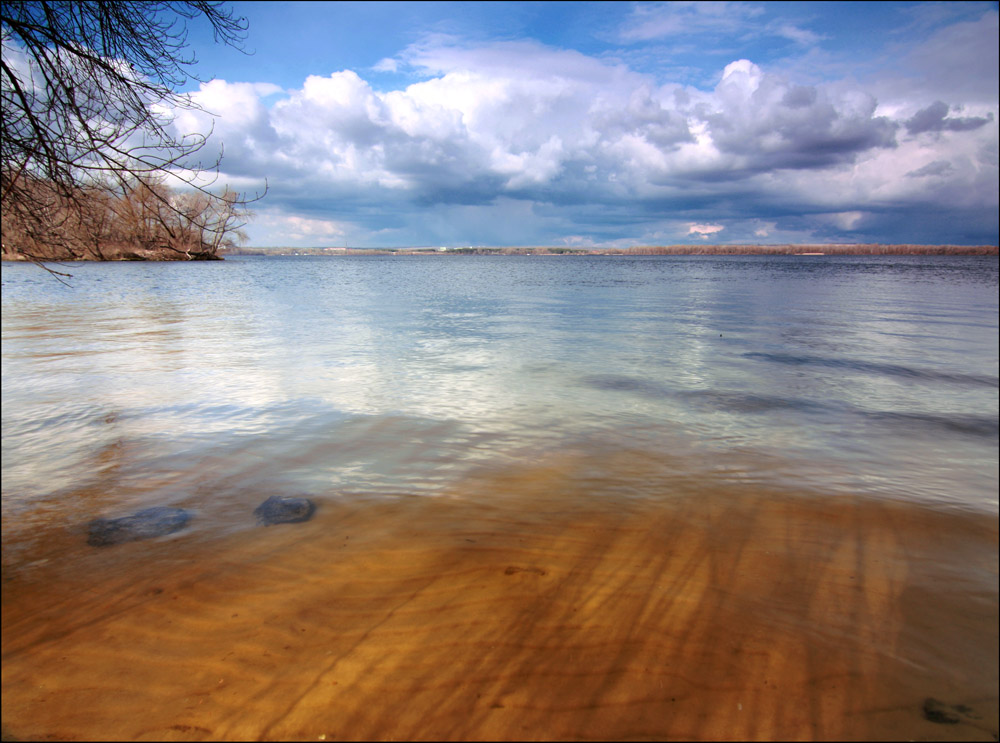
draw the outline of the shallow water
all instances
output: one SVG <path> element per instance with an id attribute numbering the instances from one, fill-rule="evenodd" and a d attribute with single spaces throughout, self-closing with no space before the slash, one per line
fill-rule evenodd
<path id="1" fill-rule="evenodd" d="M 74 266 L 68 287 L 33 266 L 3 264 L 3 711 L 5 736 L 110 739 L 526 738 L 715 738 L 994 739 L 997 730 L 998 270 L 996 257 L 372 257 L 233 259 L 217 264 L 97 264 Z M 192 511 L 190 527 L 169 536 L 105 548 L 86 546 L 88 521 L 172 505 Z M 272 495 L 307 495 L 319 505 L 309 523 L 258 528 L 251 511 Z M 953 724 L 934 723 L 922 712 L 927 697 L 970 710 Z"/>

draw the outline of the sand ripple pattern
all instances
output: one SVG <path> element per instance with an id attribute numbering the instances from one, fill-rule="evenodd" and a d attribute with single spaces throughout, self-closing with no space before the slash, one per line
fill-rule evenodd
<path id="1" fill-rule="evenodd" d="M 732 486 L 713 490 L 679 483 L 659 501 L 580 497 L 567 486 L 566 474 L 582 464 L 569 458 L 465 483 L 466 490 L 451 497 L 324 501 L 312 521 L 202 539 L 138 542 L 90 552 L 74 566 L 54 566 L 4 580 L 3 709 L 5 736 L 26 739 L 219 740 L 753 739 L 992 739 L 997 729 L 997 523 L 981 515 L 845 497 L 815 497 Z M 936 724 L 922 713 L 928 697 L 976 711 L 956 724 Z"/>

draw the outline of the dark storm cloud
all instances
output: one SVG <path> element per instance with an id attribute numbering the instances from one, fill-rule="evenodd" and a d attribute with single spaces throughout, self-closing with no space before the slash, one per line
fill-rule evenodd
<path id="1" fill-rule="evenodd" d="M 993 115 L 989 114 L 985 117 L 948 117 L 950 107 L 942 101 L 936 101 L 929 106 L 919 111 L 904 123 L 909 134 L 918 134 L 926 132 L 936 132 L 949 131 L 958 132 L 975 130 L 993 120 Z"/>
<path id="2" fill-rule="evenodd" d="M 878 103 L 872 96 L 857 94 L 837 99 L 826 92 L 811 86 L 793 86 L 775 77 L 764 74 L 756 65 L 744 61 L 730 64 L 715 93 L 720 107 L 705 117 L 716 145 L 721 151 L 747 157 L 747 169 L 760 171 L 782 168 L 820 168 L 851 160 L 858 154 L 874 148 L 890 148 L 896 146 L 895 133 L 898 126 L 887 117 L 874 115 Z"/>

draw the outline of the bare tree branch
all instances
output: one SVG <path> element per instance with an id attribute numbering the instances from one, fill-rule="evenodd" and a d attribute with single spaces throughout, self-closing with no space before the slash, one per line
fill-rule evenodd
<path id="1" fill-rule="evenodd" d="M 0 101 L 2 108 L 0 171 L 5 255 L 19 255 L 38 262 L 50 258 L 103 260 L 122 253 L 121 208 L 106 200 L 111 194 L 128 202 L 140 195 L 146 220 L 160 213 L 161 247 L 170 258 L 187 215 L 175 208 L 176 197 L 162 182 L 167 173 L 208 201 L 199 218 L 202 243 L 179 252 L 187 259 L 213 257 L 231 232 L 238 232 L 248 204 L 264 196 L 242 197 L 227 189 L 215 196 L 203 182 L 204 173 L 218 174 L 221 154 L 208 164 L 197 159 L 210 134 L 175 132 L 172 111 L 200 109 L 191 97 L 175 92 L 187 80 L 198 79 L 191 69 L 197 60 L 187 49 L 188 22 L 209 22 L 216 40 L 240 48 L 247 29 L 246 19 L 236 18 L 221 3 L 202 0 L 156 2 L 132 0 L 17 0 L 1 4 L 2 58 L 0 65 Z M 149 254 L 155 241 L 146 236 L 135 247 Z M 119 234 L 110 236 L 111 224 Z"/>

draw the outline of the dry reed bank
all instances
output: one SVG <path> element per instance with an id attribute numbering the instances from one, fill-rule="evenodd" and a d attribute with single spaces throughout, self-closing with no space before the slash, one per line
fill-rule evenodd
<path id="1" fill-rule="evenodd" d="M 781 245 L 694 245 L 642 246 L 630 248 L 573 248 L 546 246 L 491 247 L 484 246 L 448 248 L 414 247 L 386 248 L 314 247 L 304 248 L 282 247 L 236 248 L 219 252 L 226 255 L 318 255 L 333 256 L 356 255 L 593 255 L 633 256 L 638 255 L 917 255 L 999 255 L 998 246 L 923 245 L 907 244 L 785 244 Z"/>

